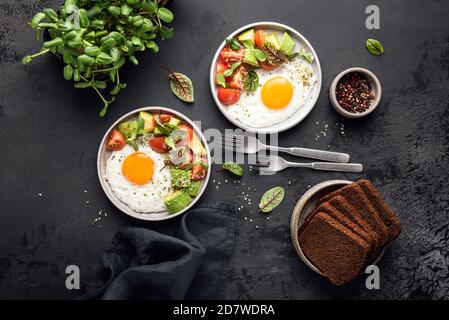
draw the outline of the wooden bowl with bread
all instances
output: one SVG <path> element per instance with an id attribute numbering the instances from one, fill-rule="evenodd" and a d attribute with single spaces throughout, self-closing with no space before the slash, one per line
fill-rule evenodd
<path id="1" fill-rule="evenodd" d="M 371 182 L 363 179 L 355 182 L 344 180 L 331 180 L 320 183 L 309 189 L 299 200 L 293 211 L 291 221 L 291 236 L 294 247 L 302 261 L 314 271 L 328 278 L 332 284 L 339 286 L 349 282 L 364 272 L 368 265 L 376 264 L 382 257 L 386 247 L 401 233 L 401 226 L 399 220 Z"/>

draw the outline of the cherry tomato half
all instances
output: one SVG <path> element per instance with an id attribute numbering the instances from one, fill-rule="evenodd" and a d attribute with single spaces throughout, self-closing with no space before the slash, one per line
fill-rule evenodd
<path id="1" fill-rule="evenodd" d="M 204 158 L 203 160 L 202 158 L 201 162 L 195 164 L 192 168 L 192 173 L 191 180 L 195 181 L 197 180 L 201 180 L 206 176 L 208 168 L 207 169 L 207 164 Z"/>
<path id="2" fill-rule="evenodd" d="M 241 50 L 235 51 L 228 47 L 224 47 L 220 53 L 220 57 L 227 63 L 233 63 L 239 61 L 243 61 L 244 57 L 244 50 L 243 48 L 239 49 Z"/>
<path id="3" fill-rule="evenodd" d="M 166 145 L 165 141 L 165 137 L 156 137 L 149 140 L 149 144 L 154 151 L 161 154 L 166 153 L 169 151 L 169 147 Z"/>
<path id="4" fill-rule="evenodd" d="M 224 88 L 220 87 L 217 94 L 219 101 L 225 105 L 230 105 L 236 103 L 239 99 L 241 94 L 240 90 L 234 89 Z"/>
<path id="5" fill-rule="evenodd" d="M 268 63 L 260 61 L 259 62 L 260 65 L 264 70 L 269 71 L 270 71 L 276 68 L 277 67 L 276 65 L 272 65 Z"/>
<path id="6" fill-rule="evenodd" d="M 170 115 L 166 114 L 160 114 L 159 117 L 160 122 L 163 123 L 168 123 L 170 121 L 171 117 Z"/>
<path id="7" fill-rule="evenodd" d="M 117 151 L 123 149 L 126 143 L 124 138 L 123 136 L 118 130 L 114 129 L 111 133 L 106 143 L 106 148 L 111 151 Z"/>
<path id="8" fill-rule="evenodd" d="M 265 32 L 261 30 L 257 30 L 255 34 L 255 43 L 258 48 L 261 49 L 263 48 L 266 38 L 266 34 Z"/>
<path id="9" fill-rule="evenodd" d="M 244 66 L 240 66 L 235 71 L 233 76 L 232 77 L 231 81 L 229 81 L 229 87 L 233 88 L 234 89 L 241 89 L 243 86 L 244 79 L 247 73 L 247 72 Z"/>

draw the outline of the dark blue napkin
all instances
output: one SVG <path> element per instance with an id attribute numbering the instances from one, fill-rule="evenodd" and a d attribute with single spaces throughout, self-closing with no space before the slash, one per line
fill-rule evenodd
<path id="1" fill-rule="evenodd" d="M 235 206 L 225 203 L 213 202 L 206 206 L 197 206 L 182 216 L 176 231 L 171 234 L 166 234 L 147 229 L 130 227 L 124 228 L 118 231 L 103 258 L 103 264 L 110 272 L 110 278 L 103 287 L 82 297 L 84 299 L 218 299 L 223 298 L 226 285 L 227 270 L 232 252 L 235 232 L 236 214 Z"/>

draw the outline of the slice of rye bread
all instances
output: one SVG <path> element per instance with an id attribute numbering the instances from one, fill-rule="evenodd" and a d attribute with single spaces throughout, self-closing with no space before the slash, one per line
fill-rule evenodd
<path id="1" fill-rule="evenodd" d="M 390 242 L 397 238 L 401 231 L 401 225 L 399 220 L 388 205 L 384 200 L 378 191 L 371 182 L 365 179 L 363 179 L 356 182 L 361 188 L 367 197 L 371 204 L 376 210 L 379 214 L 383 222 L 388 228 L 388 238 L 389 242 Z"/>
<path id="2" fill-rule="evenodd" d="M 335 285 L 340 286 L 352 280 L 362 272 L 368 259 L 369 255 L 370 245 L 364 240 L 337 221 L 324 213 L 320 212 L 313 216 L 305 228 L 299 231 L 298 238 L 302 251 L 309 260 Z"/>
<path id="3" fill-rule="evenodd" d="M 388 229 L 381 219 L 378 213 L 371 204 L 367 197 L 363 191 L 356 183 L 352 183 L 331 193 L 318 200 L 319 204 L 327 202 L 335 196 L 339 195 L 343 196 L 348 203 L 353 206 L 356 211 L 361 214 L 364 219 L 373 229 L 377 233 L 379 237 L 379 245 L 382 246 L 388 242 Z"/>
<path id="4" fill-rule="evenodd" d="M 355 210 L 354 207 L 347 202 L 344 197 L 340 196 L 336 196 L 330 199 L 329 204 L 335 208 L 342 214 L 348 218 L 369 234 L 373 241 L 374 246 L 379 246 L 380 239 L 378 234 L 375 231 L 370 225 L 370 224 L 366 222 L 362 215 Z"/>
<path id="5" fill-rule="evenodd" d="M 343 197 L 338 196 L 331 199 L 335 206 L 332 205 L 328 202 L 322 204 L 311 213 L 306 219 L 301 228 L 305 228 L 315 214 L 321 211 L 329 215 L 355 233 L 368 243 L 371 247 L 369 262 L 375 260 L 379 253 L 379 238 L 377 234 L 352 207 L 350 204 L 345 201 Z M 336 207 L 340 209 L 339 211 Z"/>
<path id="6" fill-rule="evenodd" d="M 331 203 L 326 202 L 319 206 L 316 210 L 316 212 L 322 212 L 328 215 L 356 234 L 364 240 L 374 249 L 374 242 L 372 238 L 369 234 L 343 214 L 330 204 Z"/>

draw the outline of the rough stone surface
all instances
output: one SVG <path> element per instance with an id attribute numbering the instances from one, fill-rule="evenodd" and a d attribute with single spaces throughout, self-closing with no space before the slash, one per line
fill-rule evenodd
<path id="1" fill-rule="evenodd" d="M 62 1 L 0 0 L 0 160 L 0 298 L 71 298 L 100 285 L 105 278 L 100 265 L 101 256 L 118 228 L 126 225 L 153 226 L 127 217 L 114 208 L 102 192 L 96 174 L 96 152 L 102 136 L 114 119 L 134 108 L 146 105 L 169 105 L 196 120 L 203 120 L 203 128 L 231 128 L 230 124 L 215 107 L 210 92 L 208 78 L 211 59 L 218 45 L 229 33 L 246 23 L 265 20 L 279 21 L 295 28 L 305 35 L 316 48 L 323 70 L 323 91 L 314 110 L 300 125 L 279 136 L 281 144 L 338 150 L 350 153 L 353 160 L 364 164 L 366 169 L 362 176 L 291 169 L 271 177 L 261 177 L 247 168 L 238 190 L 232 177 L 214 172 L 208 189 L 202 201 L 219 200 L 231 201 L 244 206 L 238 217 L 238 230 L 226 297 L 234 299 L 329 299 L 334 298 L 353 299 L 447 299 L 449 295 L 449 233 L 448 228 L 449 176 L 447 166 L 449 158 L 449 30 L 446 26 L 449 6 L 447 1 L 376 1 L 381 9 L 381 31 L 366 30 L 364 24 L 367 1 L 230 1 L 225 5 L 220 1 L 173 1 L 172 8 L 175 13 L 175 39 L 162 43 L 160 54 L 142 56 L 139 67 L 126 67 L 122 77 L 129 83 L 103 120 L 97 116 L 100 106 L 95 94 L 76 90 L 63 79 L 60 63 L 50 56 L 37 60 L 25 67 L 19 62 L 24 55 L 40 48 L 27 24 L 37 10 L 49 6 L 55 7 Z M 381 271 L 381 290 L 366 290 L 363 278 L 337 289 L 307 268 L 298 258 L 293 250 L 289 233 L 289 218 L 297 199 L 309 186 L 328 179 L 365 177 L 372 180 L 397 213 L 403 224 L 403 233 L 387 251 L 379 266 Z M 351 65 L 367 67 L 378 75 L 383 85 L 382 103 L 370 117 L 357 121 L 345 121 L 332 110 L 326 93 L 334 75 Z M 196 101 L 192 106 L 182 104 L 171 94 L 162 64 L 189 75 L 195 84 Z M 258 200 L 265 190 L 276 185 L 286 186 L 286 199 L 271 215 L 256 214 Z M 76 263 L 81 269 L 82 288 L 79 292 L 65 290 L 65 266 Z M 381 40 L 385 47 L 384 56 L 374 57 L 365 50 L 364 43 L 368 36 Z M 241 195 L 250 194 L 251 204 Z"/>

